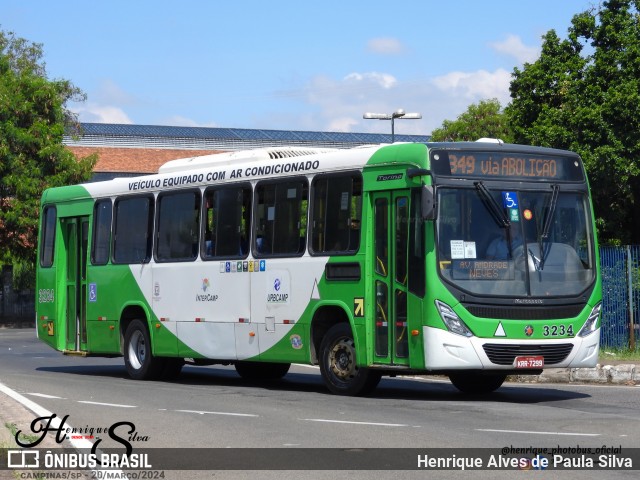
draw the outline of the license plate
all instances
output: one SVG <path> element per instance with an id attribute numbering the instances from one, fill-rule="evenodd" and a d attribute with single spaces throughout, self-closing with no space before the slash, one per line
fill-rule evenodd
<path id="1" fill-rule="evenodd" d="M 515 368 L 519 369 L 536 368 L 544 368 L 544 356 L 519 356 L 515 358 Z"/>

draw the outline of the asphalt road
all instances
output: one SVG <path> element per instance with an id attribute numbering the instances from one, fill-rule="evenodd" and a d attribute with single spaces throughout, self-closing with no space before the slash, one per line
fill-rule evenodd
<path id="1" fill-rule="evenodd" d="M 471 397 L 459 393 L 447 380 L 434 377 L 384 379 L 372 395 L 364 398 L 332 396 L 323 385 L 317 368 L 295 365 L 282 381 L 266 384 L 252 384 L 240 379 L 232 367 L 185 367 L 179 379 L 171 382 L 138 382 L 127 378 L 122 359 L 85 358 L 67 357 L 39 342 L 31 329 L 14 330 L 0 329 L 0 382 L 60 417 L 68 415 L 65 425 L 88 431 L 123 421 L 135 424 L 134 447 L 231 448 L 239 447 L 368 449 L 373 448 L 452 448 L 453 453 L 465 448 L 495 448 L 497 454 L 505 447 L 640 447 L 640 387 L 540 384 L 531 385 L 507 383 L 492 395 Z M 606 472 L 606 477 L 636 478 L 636 472 Z M 583 472 L 563 472 L 563 478 L 591 478 Z M 242 472 L 228 473 L 220 478 L 254 478 Z M 300 478 L 299 474 L 269 476 L 261 471 L 264 478 Z M 496 472 L 474 472 L 486 478 L 501 477 Z M 101 446 L 122 446 L 107 436 Z M 438 478 L 451 478 L 460 472 L 438 472 Z M 393 478 L 408 478 L 424 472 L 410 472 Z"/>

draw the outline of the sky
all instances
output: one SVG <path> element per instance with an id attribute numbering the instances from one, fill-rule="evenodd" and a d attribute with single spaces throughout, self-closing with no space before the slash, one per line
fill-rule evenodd
<path id="1" fill-rule="evenodd" d="M 399 109 L 422 114 L 422 119 L 395 121 L 395 133 L 428 135 L 445 120 L 454 120 L 472 104 L 496 97 L 504 107 L 509 101 L 509 84 L 513 70 L 536 60 L 541 50 L 542 36 L 552 28 L 564 39 L 574 15 L 596 6 L 596 0 L 400 0 L 390 1 L 368 0 L 180 0 L 112 0 L 100 2 L 67 0 L 1 0 L 0 5 L 0 29 L 42 45 L 48 78 L 69 80 L 86 93 L 86 102 L 67 105 L 85 122 L 155 125 L 390 133 L 390 121 L 362 119 L 364 112 L 391 113 Z"/>

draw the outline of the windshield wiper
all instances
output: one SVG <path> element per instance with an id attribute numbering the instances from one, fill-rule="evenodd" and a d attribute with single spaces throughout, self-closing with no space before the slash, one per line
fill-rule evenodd
<path id="1" fill-rule="evenodd" d="M 553 190 L 547 210 L 542 233 L 539 238 L 539 248 L 540 252 L 539 271 L 543 270 L 545 261 L 549 253 L 551 247 L 550 243 L 543 244 L 543 241 L 547 241 L 548 239 L 557 203 L 559 192 L 559 185 L 555 184 L 550 186 Z"/>
<path id="2" fill-rule="evenodd" d="M 510 221 L 504 210 L 499 205 L 484 184 L 480 181 L 476 181 L 474 184 L 489 211 L 500 228 L 506 228 L 510 227 Z"/>
<path id="3" fill-rule="evenodd" d="M 551 225 L 556 208 L 559 191 L 559 186 L 556 184 L 550 186 L 553 190 L 550 202 L 548 207 L 547 214 L 545 220 L 543 231 L 541 235 L 541 238 L 547 239 L 548 237 Z"/>

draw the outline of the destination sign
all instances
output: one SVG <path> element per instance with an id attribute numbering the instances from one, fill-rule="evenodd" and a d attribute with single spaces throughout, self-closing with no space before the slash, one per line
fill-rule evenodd
<path id="1" fill-rule="evenodd" d="M 512 261 L 492 260 L 493 261 L 477 260 L 452 260 L 452 278 L 459 280 L 514 280 L 514 266 Z"/>
<path id="2" fill-rule="evenodd" d="M 499 177 L 533 181 L 580 181 L 584 180 L 580 163 L 577 157 L 552 156 L 546 155 L 504 152 L 438 151 L 432 155 L 432 171 L 437 175 L 456 177 L 462 177 L 495 178 Z"/>

